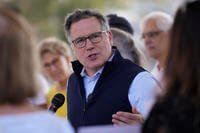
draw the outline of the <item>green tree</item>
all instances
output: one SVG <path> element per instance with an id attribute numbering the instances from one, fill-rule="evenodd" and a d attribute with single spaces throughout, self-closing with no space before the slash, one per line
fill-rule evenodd
<path id="1" fill-rule="evenodd" d="M 131 0 L 117 0 L 113 1 L 103 0 L 9 0 L 9 1 L 13 6 L 17 7 L 26 18 L 28 18 L 32 25 L 33 25 L 37 35 L 39 39 L 49 36 L 56 36 L 62 39 L 65 39 L 64 34 L 64 29 L 63 31 L 64 25 L 64 19 L 67 14 L 77 8 L 85 8 L 96 9 L 105 14 L 105 10 L 113 8 L 122 8 L 126 7 Z"/>

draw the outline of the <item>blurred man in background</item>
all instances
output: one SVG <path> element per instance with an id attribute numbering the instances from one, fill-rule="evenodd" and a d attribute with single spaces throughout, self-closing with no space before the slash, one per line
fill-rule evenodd
<path id="1" fill-rule="evenodd" d="M 151 13 L 146 15 L 142 20 L 140 25 L 142 34 L 142 38 L 144 42 L 146 49 L 150 57 L 156 60 L 157 62 L 155 66 L 152 71 L 152 73 L 158 81 L 160 81 L 162 76 L 164 63 L 163 65 L 163 63 L 166 57 L 166 52 L 168 45 L 169 31 L 173 22 L 173 20 L 171 16 L 170 15 L 163 12 L 158 12 L 152 12 Z"/>

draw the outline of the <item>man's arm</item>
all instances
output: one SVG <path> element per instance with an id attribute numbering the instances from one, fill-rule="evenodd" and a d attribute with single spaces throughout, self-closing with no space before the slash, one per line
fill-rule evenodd
<path id="1" fill-rule="evenodd" d="M 128 97 L 132 107 L 132 113 L 119 111 L 115 114 L 113 114 L 112 119 L 113 117 L 112 122 L 117 125 L 123 125 L 137 123 L 142 123 L 147 116 L 153 105 L 155 101 L 156 96 L 160 90 L 160 89 L 155 78 L 149 73 L 147 72 L 141 72 L 135 77 L 130 86 Z"/>

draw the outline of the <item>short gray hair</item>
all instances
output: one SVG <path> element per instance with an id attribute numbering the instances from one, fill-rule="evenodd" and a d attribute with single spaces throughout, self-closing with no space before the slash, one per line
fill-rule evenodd
<path id="1" fill-rule="evenodd" d="M 141 54 L 139 50 L 136 46 L 133 39 L 131 34 L 129 34 L 129 33 L 117 28 L 111 28 L 111 31 L 113 35 L 113 45 L 117 47 L 120 52 L 122 56 L 123 57 L 130 60 L 135 63 L 139 65 L 141 65 Z"/>
<path id="2" fill-rule="evenodd" d="M 65 19 L 64 30 L 65 30 L 66 38 L 67 38 L 69 42 L 71 42 L 70 39 L 70 29 L 72 24 L 81 20 L 84 19 L 92 17 L 94 17 L 100 22 L 102 30 L 110 30 L 110 29 L 107 19 L 100 13 L 98 11 L 86 9 L 76 9 L 75 11 L 67 15 Z"/>
<path id="3" fill-rule="evenodd" d="M 155 20 L 157 26 L 160 30 L 164 31 L 168 31 L 171 27 L 173 23 L 173 19 L 172 16 L 169 15 L 169 14 L 159 11 L 156 11 L 152 12 L 146 15 L 142 20 L 140 24 L 140 28 L 142 29 L 145 23 L 150 20 L 152 19 Z"/>

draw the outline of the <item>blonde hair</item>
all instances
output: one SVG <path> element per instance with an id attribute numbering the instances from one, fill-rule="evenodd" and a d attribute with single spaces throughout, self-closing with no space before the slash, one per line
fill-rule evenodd
<path id="1" fill-rule="evenodd" d="M 41 59 L 45 53 L 46 54 L 48 52 L 55 54 L 61 55 L 69 58 L 69 60 L 72 60 L 72 56 L 71 49 L 68 44 L 63 41 L 62 41 L 55 37 L 49 37 L 43 40 L 39 43 L 39 54 Z"/>
<path id="2" fill-rule="evenodd" d="M 0 50 L 0 71 L 1 69 L 0 76 L 0 104 L 7 104 L 5 103 L 14 104 L 19 104 L 25 102 L 29 98 L 36 96 L 37 90 L 36 92 L 37 87 L 35 71 L 37 70 L 35 68 L 36 64 L 34 46 L 32 42 L 32 37 L 30 27 L 28 23 L 21 15 L 14 12 L 10 9 L 4 6 L 0 5 L 0 43 L 1 41 Z"/>

